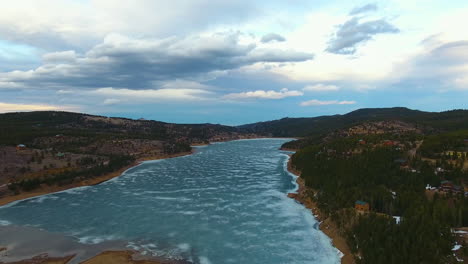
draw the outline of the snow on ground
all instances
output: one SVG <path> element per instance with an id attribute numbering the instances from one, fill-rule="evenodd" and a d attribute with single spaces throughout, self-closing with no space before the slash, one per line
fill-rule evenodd
<path id="1" fill-rule="evenodd" d="M 455 244 L 453 248 L 452 247 L 452 251 L 456 251 L 459 250 L 462 246 L 458 244 Z"/>

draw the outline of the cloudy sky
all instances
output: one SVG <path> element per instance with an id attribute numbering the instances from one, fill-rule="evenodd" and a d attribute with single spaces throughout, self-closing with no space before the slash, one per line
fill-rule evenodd
<path id="1" fill-rule="evenodd" d="M 42 110 L 61 110 L 185 123 L 206 122 L 228 124 L 239 124 L 280 118 L 345 113 L 359 108 L 400 106 L 431 111 L 440 111 L 468 107 L 468 2 L 464 0 L 388 0 L 382 1 L 276 0 L 135 0 L 131 1 L 97 0 L 4 0 L 0 17 L 0 112 Z"/>

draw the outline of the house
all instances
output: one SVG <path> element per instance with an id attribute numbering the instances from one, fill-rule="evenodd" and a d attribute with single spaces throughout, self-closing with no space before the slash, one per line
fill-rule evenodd
<path id="1" fill-rule="evenodd" d="M 20 144 L 16 146 L 16 150 L 25 150 L 27 148 L 26 145 L 22 144 Z"/>
<path id="2" fill-rule="evenodd" d="M 441 181 L 441 184 L 439 190 L 448 193 L 462 193 L 464 192 L 463 187 L 454 184 L 450 181 L 444 180 L 445 181 Z"/>
<path id="3" fill-rule="evenodd" d="M 454 188 L 454 184 L 450 181 L 444 180 L 445 181 L 441 181 L 440 188 L 443 191 L 449 192 Z"/>
<path id="4" fill-rule="evenodd" d="M 365 145 L 366 143 L 366 141 L 362 139 L 361 138 L 358 142 L 360 143 L 358 144 Z"/>
<path id="5" fill-rule="evenodd" d="M 370 206 L 368 202 L 358 200 L 358 201 L 355 202 L 355 209 L 359 211 L 368 211 L 370 210 Z"/>

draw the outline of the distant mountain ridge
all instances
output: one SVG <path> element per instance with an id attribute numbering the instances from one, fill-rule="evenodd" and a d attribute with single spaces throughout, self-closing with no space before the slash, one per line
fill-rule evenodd
<path id="1" fill-rule="evenodd" d="M 112 134 L 118 136 L 164 140 L 173 139 L 183 139 L 189 142 L 205 142 L 216 137 L 228 137 L 233 135 L 254 134 L 261 136 L 282 137 L 304 137 L 322 135 L 338 130 L 348 128 L 363 122 L 384 121 L 400 121 L 408 123 L 426 132 L 435 131 L 450 131 L 456 129 L 468 129 L 468 110 L 454 110 L 442 112 L 427 112 L 400 107 L 391 108 L 363 108 L 341 115 L 295 118 L 284 118 L 277 120 L 253 123 L 237 126 L 231 126 L 215 124 L 175 124 L 150 120 L 136 120 L 127 118 L 109 117 L 78 113 L 54 111 L 21 112 L 0 114 L 0 144 L 8 144 L 22 142 L 27 142 L 28 135 L 34 132 L 38 133 L 33 136 L 50 136 L 61 133 L 72 133 Z"/>
<path id="2" fill-rule="evenodd" d="M 107 135 L 115 137 L 136 138 L 143 138 L 157 140 L 184 140 L 190 143 L 197 143 L 206 142 L 216 136 L 237 133 L 238 129 L 233 127 L 214 124 L 174 124 L 157 121 L 147 120 L 136 120 L 127 118 L 109 117 L 70 112 L 52 111 L 37 111 L 35 112 L 21 112 L 0 114 L 0 144 L 16 144 L 27 142 L 39 136 L 53 136 L 57 134 L 63 134 L 80 136 L 84 133 L 88 135 Z"/>
<path id="3" fill-rule="evenodd" d="M 412 124 L 425 131 L 437 130 L 448 131 L 455 129 L 468 129 L 468 110 L 454 110 L 442 112 L 427 112 L 400 107 L 392 108 L 369 108 L 359 109 L 343 115 L 338 115 L 324 116 L 305 118 L 285 118 L 278 120 L 254 123 L 238 126 L 239 129 L 246 132 L 272 136 L 277 137 L 303 137 L 329 133 L 335 130 L 342 129 L 368 121 L 387 121 L 394 120 L 406 122 Z"/>

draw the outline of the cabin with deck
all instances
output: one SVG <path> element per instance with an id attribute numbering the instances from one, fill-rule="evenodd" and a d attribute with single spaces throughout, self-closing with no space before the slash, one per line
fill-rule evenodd
<path id="1" fill-rule="evenodd" d="M 22 144 L 18 144 L 16 147 L 17 152 L 18 151 L 22 150 L 26 150 L 27 149 L 26 145 Z"/>

